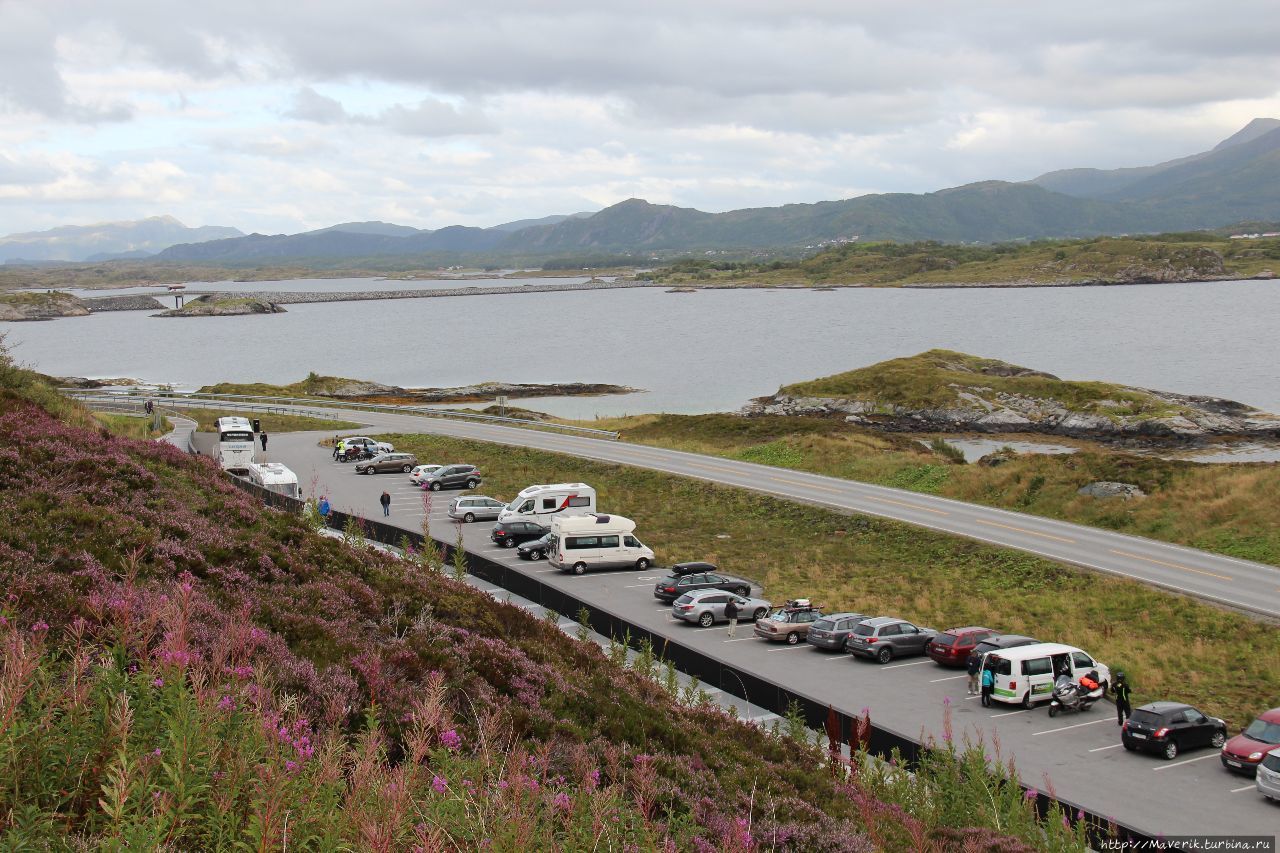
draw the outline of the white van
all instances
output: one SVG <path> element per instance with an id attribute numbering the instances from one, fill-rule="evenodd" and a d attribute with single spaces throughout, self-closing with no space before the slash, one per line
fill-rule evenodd
<path id="1" fill-rule="evenodd" d="M 1089 671 L 1096 671 L 1098 680 L 1105 690 L 1110 681 L 1109 668 L 1078 648 L 1057 643 L 1038 643 L 1029 645 L 989 652 L 983 657 L 982 668 L 993 670 L 994 680 L 992 699 L 1029 708 L 1039 701 L 1047 701 L 1052 697 L 1053 683 L 1058 675 L 1066 673 L 1076 682 Z"/>
<path id="2" fill-rule="evenodd" d="M 552 521 L 550 534 L 552 538 L 546 550 L 550 564 L 562 571 L 583 574 L 587 569 L 608 568 L 633 568 L 643 570 L 653 563 L 654 552 L 634 537 L 635 522 L 621 516 L 594 513 L 584 516 L 556 516 Z"/>
<path id="3" fill-rule="evenodd" d="M 270 491 L 293 498 L 301 498 L 301 492 L 296 475 L 288 468 L 281 463 L 273 462 L 265 463 L 251 463 L 246 466 L 246 475 L 249 481 Z"/>
<path id="4" fill-rule="evenodd" d="M 596 490 L 583 483 L 563 483 L 547 485 L 532 485 L 520 491 L 514 500 L 502 510 L 498 518 L 498 522 L 525 521 L 548 526 L 555 516 L 579 516 L 596 511 Z"/>

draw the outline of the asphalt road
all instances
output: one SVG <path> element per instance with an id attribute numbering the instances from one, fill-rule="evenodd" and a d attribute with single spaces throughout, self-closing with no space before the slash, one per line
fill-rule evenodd
<path id="1" fill-rule="evenodd" d="M 385 414 L 298 406 L 298 412 L 329 417 L 345 417 L 381 430 L 432 433 L 520 446 L 651 469 L 743 488 L 843 511 L 878 516 L 1024 551 L 1079 567 L 1120 576 L 1280 620 L 1280 568 L 1106 530 L 952 500 L 924 494 L 739 461 L 606 440 L 522 428 L 412 415 Z"/>
<path id="2" fill-rule="evenodd" d="M 903 659 L 885 666 L 808 647 L 777 645 L 753 638 L 744 625 L 732 641 L 723 628 L 703 629 L 677 621 L 651 594 L 661 571 L 592 573 L 582 576 L 564 575 L 543 562 L 526 562 L 489 541 L 489 523 L 453 524 L 444 513 L 455 492 L 433 493 L 429 507 L 404 473 L 358 476 L 350 465 L 334 463 L 328 450 L 317 446 L 321 433 L 274 434 L 270 442 L 270 458 L 294 469 L 306 492 L 313 486 L 329 496 L 335 508 L 381 520 L 378 497 L 385 488 L 392 496 L 390 523 L 417 531 L 429 510 L 431 533 L 452 542 L 461 526 L 465 548 L 520 569 L 624 619 L 691 646 L 708 655 L 853 714 L 867 707 L 876 723 L 909 736 L 943 737 L 948 714 L 955 739 L 983 740 L 991 756 L 1014 757 L 1024 782 L 1052 788 L 1064 799 L 1148 833 L 1274 834 L 1280 822 L 1280 807 L 1263 800 L 1250 779 L 1230 774 L 1221 767 L 1216 749 L 1186 752 L 1172 763 L 1121 749 L 1112 704 L 1104 703 L 1086 712 L 1049 718 L 1043 705 L 1028 712 L 1011 705 L 984 709 L 965 693 L 964 673 L 939 667 L 926 658 Z M 569 453 L 572 447 L 589 450 L 584 455 L 621 461 L 621 457 L 638 450 L 651 466 L 689 474 L 666 466 L 697 461 L 705 478 L 720 480 L 720 461 L 652 450 L 505 428 L 480 429 L 489 441 L 509 436 L 521 443 Z M 869 496 L 948 512 L 942 519 L 958 523 L 961 513 L 979 509 L 942 501 L 943 510 L 916 494 L 871 489 Z M 412 417 L 408 423 L 379 419 L 386 429 L 442 432 L 472 425 Z M 808 476 L 749 465 L 758 478 L 774 476 L 805 485 Z M 1033 529 L 1029 517 L 998 513 L 988 518 L 1008 527 Z M 812 492 L 797 484 L 777 494 L 805 500 Z M 1103 534 L 1103 543 L 1140 553 L 1133 544 L 1117 545 Z M 822 496 L 814 502 L 834 506 L 838 496 Z M 775 492 L 757 480 L 753 487 Z M 836 481 L 815 477 L 821 486 Z"/>

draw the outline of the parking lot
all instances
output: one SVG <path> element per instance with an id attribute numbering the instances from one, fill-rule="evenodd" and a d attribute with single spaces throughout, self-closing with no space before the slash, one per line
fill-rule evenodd
<path id="1" fill-rule="evenodd" d="M 1149 833 L 1274 834 L 1280 822 L 1280 807 L 1259 796 L 1251 778 L 1230 774 L 1220 765 L 1217 749 L 1190 751 L 1169 762 L 1149 755 L 1127 753 L 1121 746 L 1113 707 L 1108 701 L 1082 713 L 1049 717 L 1044 704 L 1030 710 L 1002 705 L 982 709 L 977 697 L 967 696 L 964 671 L 943 668 L 923 656 L 882 665 L 840 653 L 823 652 L 805 643 L 789 647 L 753 637 L 749 624 L 740 625 L 735 639 L 728 638 L 725 626 L 703 629 L 675 619 L 651 594 L 661 570 L 564 574 L 544 563 L 519 560 L 514 550 L 500 548 L 487 538 L 493 523 L 454 524 L 446 515 L 449 501 L 463 492 L 423 493 L 403 473 L 357 476 L 350 465 L 333 462 L 327 450 L 316 447 L 317 433 L 273 436 L 271 457 L 296 471 L 304 490 L 327 494 L 334 508 L 382 521 L 378 499 L 384 489 L 392 496 L 390 523 L 418 532 L 428 508 L 423 499 L 429 493 L 431 534 L 452 543 L 461 529 L 465 548 L 521 570 L 619 617 L 818 701 L 855 714 L 867 707 L 875 724 L 909 737 L 944 736 L 944 720 L 950 716 L 954 739 L 983 740 L 991 758 L 1014 759 L 1025 783 L 1054 791 L 1066 800 Z M 645 539 L 644 519 L 636 519 L 638 537 L 655 550 L 663 563 L 702 558 L 701 554 L 666 554 L 662 543 Z M 1259 697 L 1259 711 L 1274 704 L 1274 697 Z M 600 494 L 601 511 L 608 511 L 608 495 Z M 766 589 L 754 592 L 768 598 Z M 430 460 L 445 463 L 467 460 Z"/>

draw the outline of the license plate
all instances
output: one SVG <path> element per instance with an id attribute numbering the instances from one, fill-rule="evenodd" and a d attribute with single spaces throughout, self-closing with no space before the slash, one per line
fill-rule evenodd
<path id="1" fill-rule="evenodd" d="M 1242 767 L 1242 763 L 1228 759 L 1227 762 L 1230 766 L 1237 767 L 1237 768 Z"/>
<path id="2" fill-rule="evenodd" d="M 1134 732 L 1131 732 L 1130 735 L 1132 738 L 1141 739 L 1147 739 L 1147 735 Z"/>

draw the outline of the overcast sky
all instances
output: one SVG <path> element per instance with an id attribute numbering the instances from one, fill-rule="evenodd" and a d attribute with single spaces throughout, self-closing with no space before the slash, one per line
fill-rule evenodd
<path id="1" fill-rule="evenodd" d="M 440 2 L 221 0 L 200 3 L 135 0 L 0 0 L 0 233 L 172 213 L 188 225 L 221 224 L 269 233 L 291 232 L 352 220 L 380 219 L 420 227 L 479 225 L 600 208 L 632 196 L 710 211 L 844 198 L 874 192 L 924 192 L 983 179 L 1024 180 L 1058 167 L 1143 165 L 1208 149 L 1256 116 L 1280 117 L 1280 19 L 1275 0 L 1142 0 L 1054 3 L 930 0 L 698 0 L 627 2 L 565 0 Z"/>

